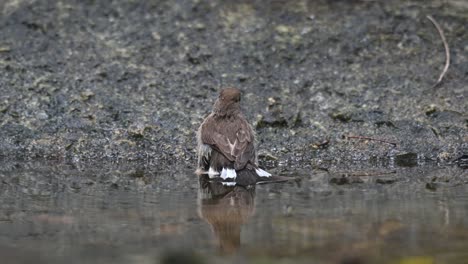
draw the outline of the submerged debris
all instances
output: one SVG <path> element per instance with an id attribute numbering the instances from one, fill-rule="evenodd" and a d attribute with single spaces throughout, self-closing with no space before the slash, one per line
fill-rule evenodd
<path id="1" fill-rule="evenodd" d="M 468 154 L 464 154 L 454 160 L 453 163 L 454 163 L 461 167 L 461 168 L 468 169 Z"/>
<path id="2" fill-rule="evenodd" d="M 407 153 L 395 155 L 395 164 L 402 167 L 410 167 L 417 166 L 418 164 L 418 155 L 415 153 L 409 152 Z"/>

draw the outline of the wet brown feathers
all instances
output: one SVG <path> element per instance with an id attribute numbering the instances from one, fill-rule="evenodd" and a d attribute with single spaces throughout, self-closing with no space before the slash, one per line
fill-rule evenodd
<path id="1" fill-rule="evenodd" d="M 240 90 L 236 88 L 227 88 L 222 90 L 214 106 L 212 113 L 204 120 L 199 129 L 198 136 L 199 144 L 205 144 L 210 146 L 214 151 L 219 152 L 222 156 L 233 164 L 235 170 L 240 170 L 244 168 L 249 164 L 256 167 L 256 157 L 254 145 L 254 134 L 253 130 L 240 110 Z"/>

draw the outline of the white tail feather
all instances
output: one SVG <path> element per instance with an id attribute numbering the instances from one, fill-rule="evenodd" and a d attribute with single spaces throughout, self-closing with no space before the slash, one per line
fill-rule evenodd
<path id="1" fill-rule="evenodd" d="M 236 171 L 233 169 L 227 169 L 227 177 L 230 178 L 235 179 L 237 176 Z"/>
<path id="2" fill-rule="evenodd" d="M 226 179 L 227 177 L 227 171 L 224 167 L 221 172 L 221 175 L 220 176 L 222 179 Z"/>
<path id="3" fill-rule="evenodd" d="M 219 175 L 219 172 L 215 171 L 214 169 L 210 167 L 208 173 L 209 178 L 213 178 L 218 175 Z"/>
<path id="4" fill-rule="evenodd" d="M 228 179 L 226 178 L 235 179 L 237 177 L 236 173 L 234 169 L 227 169 L 223 168 L 220 176 L 223 179 Z"/>
<path id="5" fill-rule="evenodd" d="M 255 170 L 257 171 L 256 172 L 258 176 L 263 177 L 270 177 L 271 175 L 271 174 L 259 168 Z"/>
<path id="6" fill-rule="evenodd" d="M 234 169 L 227 169 L 223 168 L 221 173 L 220 177 L 225 180 L 225 179 L 230 178 L 230 179 L 234 179 L 238 176 L 237 175 Z"/>

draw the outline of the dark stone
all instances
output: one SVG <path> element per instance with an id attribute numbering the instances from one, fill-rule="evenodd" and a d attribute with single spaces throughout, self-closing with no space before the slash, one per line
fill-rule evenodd
<path id="1" fill-rule="evenodd" d="M 358 256 L 347 256 L 343 258 L 342 258 L 339 263 L 342 264 L 364 264 L 368 262 L 362 257 Z"/>
<path id="2" fill-rule="evenodd" d="M 378 178 L 376 181 L 376 183 L 381 184 L 392 184 L 396 182 L 397 180 L 393 178 Z"/>
<path id="3" fill-rule="evenodd" d="M 435 182 L 429 182 L 431 183 L 426 183 L 426 189 L 430 190 L 431 191 L 436 191 L 438 187 L 438 184 Z"/>
<path id="4" fill-rule="evenodd" d="M 363 180 L 359 178 L 355 177 L 349 177 L 344 176 L 340 177 L 335 177 L 331 178 L 329 182 L 332 184 L 341 185 L 354 184 L 358 183 L 357 184 L 363 183 Z"/>
<path id="5" fill-rule="evenodd" d="M 143 170 L 136 170 L 129 175 L 129 176 L 135 178 L 143 178 L 145 175 L 145 171 Z"/>
<path id="6" fill-rule="evenodd" d="M 332 113 L 331 112 L 330 116 L 332 119 L 340 121 L 345 123 L 351 121 L 352 118 L 351 113 L 347 112 L 340 111 Z"/>
<path id="7" fill-rule="evenodd" d="M 285 118 L 279 115 L 266 114 L 268 115 L 262 117 L 257 123 L 256 128 L 259 129 L 267 127 L 279 128 L 283 128 L 288 127 L 288 123 Z"/>
<path id="8" fill-rule="evenodd" d="M 464 154 L 454 160 L 453 163 L 454 163 L 461 167 L 461 168 L 468 169 L 468 154 Z"/>
<path id="9" fill-rule="evenodd" d="M 377 127 L 385 126 L 389 127 L 396 128 L 395 124 L 393 122 L 389 121 L 379 121 L 375 122 L 375 123 Z"/>
<path id="10" fill-rule="evenodd" d="M 169 251 L 162 255 L 161 262 L 163 264 L 189 264 L 187 263 L 194 264 L 201 264 L 205 263 L 201 257 L 195 253 L 190 251 Z"/>
<path id="11" fill-rule="evenodd" d="M 397 166 L 406 167 L 410 167 L 417 166 L 418 164 L 418 155 L 415 153 L 414 153 L 408 152 L 410 153 L 400 154 L 395 156 L 395 163 Z"/>

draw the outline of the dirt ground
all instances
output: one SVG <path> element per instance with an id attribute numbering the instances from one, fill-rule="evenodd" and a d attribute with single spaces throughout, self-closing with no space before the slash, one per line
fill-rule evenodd
<path id="1" fill-rule="evenodd" d="M 468 5 L 466 1 L 188 1 L 108 1 L 9 0 L 0 2 L 0 155 L 2 159 L 56 159 L 75 162 L 90 160 L 159 160 L 163 162 L 195 163 L 195 129 L 209 112 L 221 87 L 234 86 L 243 90 L 243 111 L 256 129 L 261 164 L 289 164 L 322 166 L 326 163 L 369 161 L 386 165 L 411 166 L 429 162 L 448 163 L 468 152 Z M 439 34 L 426 15 L 432 15 L 444 30 L 452 58 L 450 67 L 441 85 L 433 87 L 445 64 L 444 48 Z M 357 139 L 349 136 L 369 137 L 383 141 Z"/>

